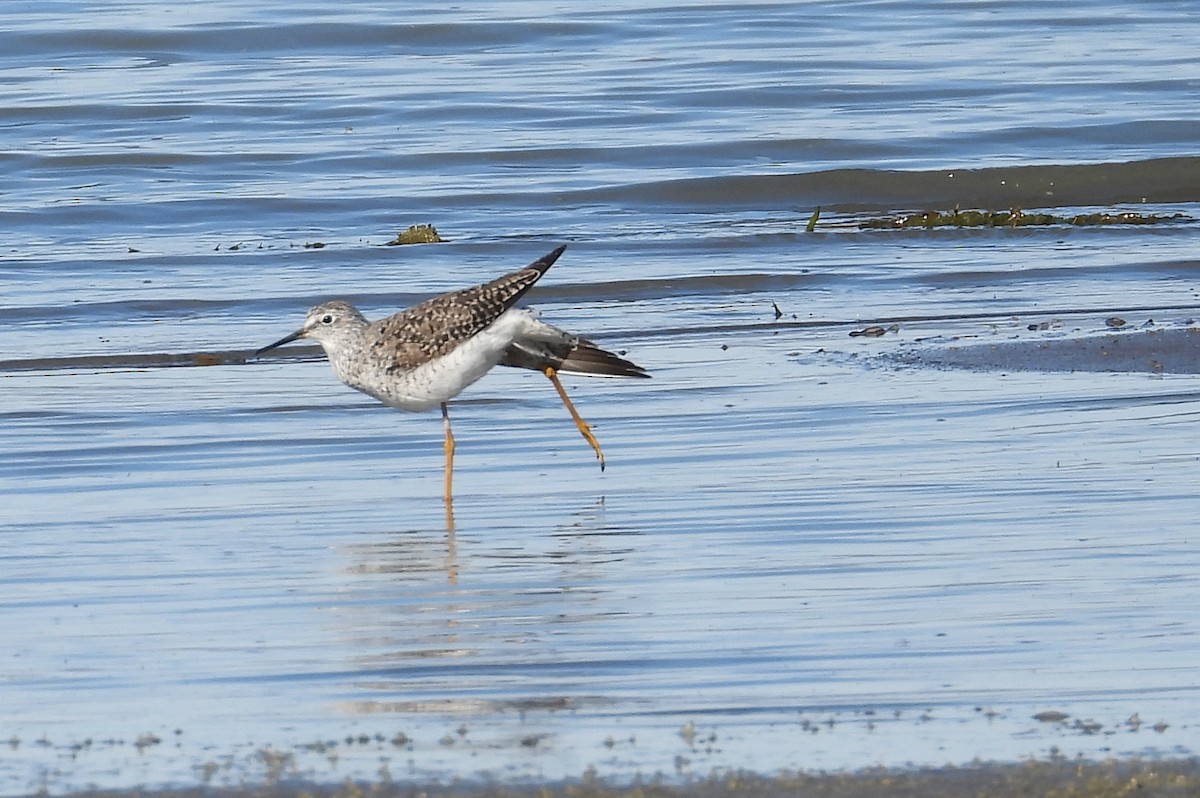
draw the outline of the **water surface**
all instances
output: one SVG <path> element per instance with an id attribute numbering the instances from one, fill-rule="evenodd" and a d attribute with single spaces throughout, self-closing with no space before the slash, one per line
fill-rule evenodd
<path id="1" fill-rule="evenodd" d="M 1194 44 L 1200 29 L 1192 3 L 1161 2 L 1142 15 L 1092 1 L 1052 11 L 1032 2 L 630 5 L 591 10 L 536 3 L 386 10 L 371 4 L 63 3 L 10 14 L 0 40 L 4 326 L 0 332 L 0 608 L 0 792 L 254 781 L 269 775 L 425 779 L 709 774 L 713 768 L 834 769 L 1049 756 L 1196 754 L 1195 499 L 1200 188 Z M 453 405 L 459 447 L 454 529 L 441 507 L 441 421 L 389 410 L 339 384 L 312 350 L 248 356 L 297 326 L 309 304 L 340 295 L 373 317 L 523 265 L 563 242 L 570 248 L 528 299 L 546 315 L 649 368 L 652 381 L 567 381 L 610 460 L 602 475 L 544 377 L 497 370 Z M 1153 226 L 863 232 L 856 223 L 875 215 L 954 206 L 1185 215 Z M 411 223 L 434 223 L 450 243 L 412 248 L 382 245 Z"/>

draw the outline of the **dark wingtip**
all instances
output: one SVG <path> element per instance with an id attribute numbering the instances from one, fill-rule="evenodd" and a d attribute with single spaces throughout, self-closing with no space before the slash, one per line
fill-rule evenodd
<path id="1" fill-rule="evenodd" d="M 540 274 L 544 274 L 556 261 L 563 253 L 568 245 L 563 244 L 553 250 L 529 265 L 527 268 L 536 270 Z"/>

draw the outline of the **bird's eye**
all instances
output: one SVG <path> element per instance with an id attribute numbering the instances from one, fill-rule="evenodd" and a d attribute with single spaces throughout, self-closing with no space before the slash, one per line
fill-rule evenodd
<path id="1" fill-rule="evenodd" d="M 331 324 L 333 321 L 333 317 L 331 314 L 327 314 L 322 317 L 321 322 L 325 324 Z"/>

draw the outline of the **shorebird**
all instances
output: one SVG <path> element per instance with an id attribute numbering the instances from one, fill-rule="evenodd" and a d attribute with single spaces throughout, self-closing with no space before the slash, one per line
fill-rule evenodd
<path id="1" fill-rule="evenodd" d="M 336 376 L 347 385 L 400 410 L 419 412 L 440 405 L 445 433 L 445 503 L 452 503 L 452 480 L 455 445 L 447 403 L 497 365 L 536 370 L 548 377 L 578 428 L 596 454 L 602 471 L 606 465 L 603 452 L 589 425 L 578 413 L 559 380 L 558 372 L 619 377 L 649 377 L 643 368 L 578 336 L 539 320 L 533 312 L 514 305 L 543 275 L 565 250 L 564 244 L 528 266 L 481 285 L 440 295 L 389 317 L 371 322 L 346 300 L 325 301 L 309 310 L 302 328 L 255 352 L 257 356 L 299 338 L 313 338 L 322 346 Z"/>

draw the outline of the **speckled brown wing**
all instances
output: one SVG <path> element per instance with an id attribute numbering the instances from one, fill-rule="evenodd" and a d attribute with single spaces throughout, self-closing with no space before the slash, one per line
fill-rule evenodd
<path id="1" fill-rule="evenodd" d="M 480 332 L 516 303 L 541 277 L 566 249 L 564 244 L 526 267 L 479 286 L 449 293 L 428 300 L 390 317 L 378 321 L 370 325 L 369 340 L 373 351 L 384 352 L 391 350 L 385 370 L 389 373 L 408 371 L 452 351 L 463 342 Z"/>

